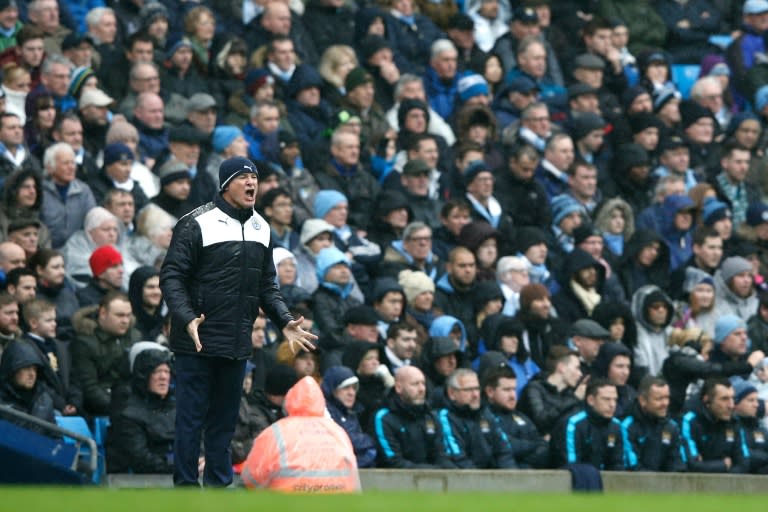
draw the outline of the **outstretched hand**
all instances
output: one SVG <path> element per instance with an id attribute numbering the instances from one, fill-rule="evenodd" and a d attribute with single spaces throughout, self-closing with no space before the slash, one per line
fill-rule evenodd
<path id="1" fill-rule="evenodd" d="M 310 332 L 304 330 L 301 326 L 304 320 L 303 316 L 295 320 L 289 322 L 282 330 L 284 337 L 289 342 L 289 347 L 294 355 L 299 351 L 297 350 L 311 351 L 316 348 L 312 342 L 318 339 L 318 337 Z"/>
<path id="2" fill-rule="evenodd" d="M 203 348 L 199 338 L 198 329 L 199 325 L 205 321 L 205 315 L 201 313 L 200 317 L 194 319 L 187 324 L 186 329 L 193 341 L 197 352 L 200 352 Z"/>

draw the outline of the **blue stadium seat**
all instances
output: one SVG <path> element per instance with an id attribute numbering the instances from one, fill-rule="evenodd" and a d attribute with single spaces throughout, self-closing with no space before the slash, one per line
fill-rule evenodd
<path id="1" fill-rule="evenodd" d="M 103 445 L 99 443 L 99 439 L 92 433 L 85 419 L 79 416 L 56 416 L 56 423 L 60 427 L 73 432 L 82 436 L 90 438 L 97 442 L 98 458 L 98 467 L 96 472 L 93 476 L 93 483 L 98 484 L 106 471 L 105 464 L 105 455 Z M 80 453 L 84 455 L 89 455 L 90 448 L 85 445 L 80 445 Z M 64 442 L 72 444 L 77 444 L 76 440 L 70 437 L 64 436 Z M 106 418 L 107 424 L 110 419 Z M 97 429 L 100 424 L 96 423 Z"/>
<path id="2" fill-rule="evenodd" d="M 683 99 L 688 99 L 690 96 L 690 90 L 694 83 L 698 79 L 701 67 L 698 65 L 672 65 L 672 79 L 681 94 Z"/>
<path id="3" fill-rule="evenodd" d="M 94 438 L 101 452 L 103 452 L 105 446 L 108 427 L 111 425 L 110 418 L 107 416 L 98 416 L 94 418 Z"/>

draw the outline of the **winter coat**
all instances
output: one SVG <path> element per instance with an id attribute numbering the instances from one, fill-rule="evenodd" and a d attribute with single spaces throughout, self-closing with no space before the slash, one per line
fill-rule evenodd
<path id="1" fill-rule="evenodd" d="M 87 183 L 91 190 L 97 203 L 102 204 L 107 193 L 112 189 L 117 188 L 114 182 L 107 174 L 103 167 L 95 176 L 90 176 Z M 138 181 L 131 179 L 132 184 L 132 188 L 130 192 L 133 198 L 136 212 L 140 211 L 149 201 Z"/>
<path id="2" fill-rule="evenodd" d="M 515 226 L 532 226 L 537 227 L 546 226 L 551 223 L 551 211 L 547 193 L 539 182 L 534 179 L 524 181 L 515 176 L 510 170 L 505 168 L 496 173 L 496 181 L 494 187 L 494 195 L 501 205 L 503 210 L 512 217 Z"/>
<path id="3" fill-rule="evenodd" d="M 515 459 L 510 441 L 497 423 L 492 413 L 486 408 L 473 409 L 468 405 L 459 405 L 449 400 L 447 407 L 440 409 L 437 413 L 443 433 L 443 440 L 445 451 L 449 461 L 449 467 L 461 469 L 515 469 L 519 467 Z"/>
<path id="4" fill-rule="evenodd" d="M 144 349 L 134 359 L 130 393 L 124 405 L 112 414 L 107 439 L 107 466 L 110 473 L 136 473 L 167 474 L 173 472 L 173 446 L 175 435 L 175 425 L 176 409 L 175 398 L 172 388 L 164 398 L 148 390 L 149 380 L 153 371 L 162 364 L 170 365 L 171 357 L 169 351 L 156 349 Z"/>
<path id="5" fill-rule="evenodd" d="M 132 311 L 136 321 L 135 327 L 140 331 L 144 340 L 155 340 L 162 330 L 164 305 L 161 301 L 154 314 L 149 314 L 145 309 L 143 305 L 143 288 L 148 280 L 153 277 L 159 276 L 159 272 L 153 267 L 143 266 L 138 268 L 131 274 L 128 292 L 129 297 L 132 307 Z"/>
<path id="6" fill-rule="evenodd" d="M 80 381 L 84 400 L 84 407 L 87 412 L 94 415 L 109 415 L 113 386 L 123 383 L 129 378 L 128 353 L 132 345 L 141 339 L 141 334 L 131 327 L 123 336 L 116 336 L 108 333 L 90 319 L 87 315 L 96 313 L 98 308 L 92 307 L 78 312 L 73 320 L 76 336 L 71 345 L 73 368 Z"/>
<path id="7" fill-rule="evenodd" d="M 719 317 L 731 314 L 735 315 L 746 321 L 758 310 L 759 300 L 754 289 L 749 296 L 745 298 L 737 295 L 729 288 L 728 284 L 723 279 L 721 271 L 717 270 L 714 275 L 715 293 L 715 314 Z"/>
<path id="8" fill-rule="evenodd" d="M 667 38 L 664 48 L 669 52 L 673 62 L 677 64 L 699 64 L 703 58 L 709 51 L 707 42 L 710 35 L 719 33 L 721 17 L 720 11 L 707 0 L 690 0 L 684 4 L 673 0 L 662 0 L 655 5 L 656 12 L 666 24 Z M 689 23 L 683 28 L 678 24 L 685 19 Z"/>
<path id="9" fill-rule="evenodd" d="M 542 438 L 532 421 L 524 414 L 515 410 L 510 411 L 489 403 L 488 408 L 498 426 L 506 435 L 510 442 L 515 459 L 521 469 L 539 469 L 549 467 L 549 443 Z"/>
<path id="10" fill-rule="evenodd" d="M 660 47 L 664 45 L 667 31 L 664 21 L 654 9 L 649 0 L 600 0 L 597 5 L 596 13 L 608 20 L 616 18 L 623 20 L 633 35 L 628 44 L 629 50 L 633 55 L 637 55 L 642 49 L 649 47 Z"/>
<path id="11" fill-rule="evenodd" d="M 626 469 L 637 471 L 650 471 L 681 472 L 686 470 L 686 465 L 682 458 L 681 434 L 678 424 L 668 416 L 662 418 L 655 416 L 650 416 L 644 412 L 636 400 L 632 405 L 628 414 L 621 424 L 623 434 Z"/>
<path id="12" fill-rule="evenodd" d="M 748 473 L 750 464 L 750 453 L 745 434 L 737 419 L 733 417 L 727 421 L 717 420 L 703 407 L 699 407 L 694 410 L 687 412 L 682 418 L 681 428 L 682 434 L 682 443 L 685 453 L 684 461 L 687 462 L 689 471 L 704 473 Z M 723 459 L 727 457 L 731 458 L 732 466 L 728 470 Z"/>
<path id="13" fill-rule="evenodd" d="M 617 272 L 628 296 L 632 296 L 639 288 L 645 285 L 656 285 L 665 291 L 669 286 L 669 267 L 670 263 L 669 250 L 665 242 L 660 235 L 652 231 L 638 230 L 629 240 L 625 246 L 623 255 Z M 643 267 L 636 261 L 641 250 L 652 242 L 659 242 L 658 255 L 650 267 Z"/>
<path id="14" fill-rule="evenodd" d="M 660 375 L 663 363 L 668 355 L 667 340 L 674 309 L 672 301 L 659 287 L 652 285 L 647 285 L 636 291 L 632 298 L 631 310 L 636 322 L 637 334 L 637 346 L 633 349 L 634 365 L 640 370 L 654 376 Z M 652 294 L 667 304 L 668 313 L 665 325 L 661 327 L 654 326 L 649 323 L 646 312 L 649 305 L 649 298 Z"/>
<path id="15" fill-rule="evenodd" d="M 13 341 L 6 346 L 2 353 L 2 359 L 0 359 L 0 403 L 44 421 L 55 424 L 53 400 L 44 383 L 43 377 L 40 372 L 44 364 L 38 352 L 31 344 L 21 341 Z M 37 380 L 32 390 L 20 389 L 13 384 L 13 380 L 17 371 L 30 366 L 36 366 L 38 370 Z M 45 433 L 44 429 L 34 424 L 21 420 L 9 419 L 10 422 L 34 432 Z"/>
<path id="16" fill-rule="evenodd" d="M 359 229 L 366 230 L 369 224 L 380 188 L 378 183 L 371 173 L 361 164 L 357 164 L 353 169 L 347 169 L 343 175 L 333 160 L 324 166 L 322 170 L 318 170 L 314 175 L 320 189 L 333 189 L 339 191 L 345 195 L 348 201 L 349 211 L 349 224 Z"/>
<path id="17" fill-rule="evenodd" d="M 376 458 L 376 448 L 372 438 L 368 434 L 364 433 L 358 420 L 358 408 L 357 404 L 351 409 L 346 408 L 333 394 L 334 390 L 346 379 L 354 376 L 354 372 L 345 366 L 337 366 L 328 369 L 324 376 L 321 388 L 326 401 L 326 406 L 332 419 L 344 429 L 348 434 L 356 455 L 358 467 L 365 468 L 374 466 Z"/>
<path id="18" fill-rule="evenodd" d="M 598 414 L 588 405 L 585 409 L 564 419 L 553 432 L 550 446 L 553 466 L 557 468 L 572 464 L 589 464 L 600 470 L 624 470 L 622 433 L 620 421 L 615 418 L 606 418 Z"/>
<path id="19" fill-rule="evenodd" d="M 571 323 L 583 318 L 588 318 L 592 315 L 585 307 L 574 290 L 573 285 L 575 275 L 581 270 L 591 267 L 595 269 L 598 277 L 594 291 L 602 296 L 605 279 L 605 267 L 599 263 L 588 253 L 576 247 L 570 254 L 566 255 L 560 283 L 562 288 L 552 297 L 552 303 L 557 311 L 558 315 L 563 321 Z"/>
<path id="20" fill-rule="evenodd" d="M 556 387 L 546 381 L 546 374 L 540 374 L 530 382 L 520 397 L 518 409 L 529 417 L 534 423 L 542 435 L 551 434 L 558 421 L 581 406 L 581 401 L 573 395 L 573 390 L 569 388 L 558 391 Z"/>
<path id="21" fill-rule="evenodd" d="M 252 352 L 251 335 L 253 323 L 261 307 L 280 330 L 293 319 L 280 295 L 276 284 L 269 225 L 260 215 L 249 209 L 236 209 L 219 195 L 214 201 L 203 206 L 183 218 L 176 224 L 171 244 L 160 274 L 163 296 L 172 314 L 171 333 L 171 347 L 174 352 L 240 359 L 249 358 Z M 196 351 L 192 340 L 185 327 L 203 313 L 207 319 L 199 327 L 199 334 L 203 347 L 201 352 Z"/>
<path id="22" fill-rule="evenodd" d="M 384 407 L 376 412 L 372 429 L 377 448 L 379 467 L 421 469 L 435 469 L 446 465 L 441 426 L 436 416 L 426 404 L 419 405 L 405 404 L 395 392 L 391 391 L 385 400 Z"/>
<path id="23" fill-rule="evenodd" d="M 53 248 L 57 249 L 62 247 L 70 236 L 76 231 L 83 228 L 84 219 L 88 211 L 96 205 L 95 199 L 89 187 L 82 181 L 75 179 L 69 184 L 66 194 L 66 201 L 63 201 L 57 187 L 51 179 L 44 179 L 43 184 L 43 200 L 40 218 L 48 228 L 51 234 L 51 244 Z"/>
<path id="24" fill-rule="evenodd" d="M 275 422 L 285 416 L 281 408 L 269 401 L 262 390 L 255 390 L 251 396 L 243 396 L 241 399 L 236 426 L 231 445 L 233 463 L 238 464 L 245 461 L 257 436 Z"/>

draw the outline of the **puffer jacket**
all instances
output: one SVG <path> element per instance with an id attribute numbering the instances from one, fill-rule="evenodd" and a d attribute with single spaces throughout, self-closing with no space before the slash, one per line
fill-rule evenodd
<path id="1" fill-rule="evenodd" d="M 2 354 L 0 365 L 0 403 L 9 406 L 14 409 L 50 423 L 55 423 L 53 399 L 44 385 L 42 372 L 43 362 L 38 353 L 32 345 L 25 341 L 13 341 L 7 345 Z M 21 390 L 12 384 L 15 373 L 19 370 L 30 366 L 36 366 L 38 370 L 38 378 L 32 390 Z M 11 419 L 12 423 L 33 431 L 43 433 L 43 428 L 28 422 Z"/>
<path id="2" fill-rule="evenodd" d="M 246 360 L 252 354 L 251 336 L 252 326 L 260 307 L 281 330 L 293 319 L 278 290 L 272 252 L 269 224 L 256 211 L 236 209 L 218 195 L 215 200 L 195 210 L 180 220 L 174 229 L 173 238 L 160 274 L 163 296 L 172 314 L 171 333 L 171 349 L 175 352 Z M 199 335 L 203 347 L 201 352 L 196 352 L 194 343 L 186 330 L 187 324 L 203 313 L 206 319 L 199 327 Z"/>
<path id="3" fill-rule="evenodd" d="M 540 374 L 529 382 L 521 396 L 518 409 L 529 417 L 534 423 L 542 435 L 551 433 L 558 421 L 563 417 L 581 406 L 581 401 L 573 394 L 573 390 L 569 388 L 559 391 L 552 384 L 548 383 L 544 374 Z"/>
<path id="4" fill-rule="evenodd" d="M 155 369 L 162 364 L 170 364 L 172 355 L 166 350 L 152 348 L 141 351 L 134 359 L 131 383 L 131 392 L 124 405 L 113 413 L 107 439 L 107 468 L 110 473 L 143 473 L 168 474 L 173 471 L 173 445 L 175 434 L 175 424 L 176 408 L 175 398 L 172 388 L 165 397 L 151 393 L 148 388 L 150 378 Z"/>
<path id="5" fill-rule="evenodd" d="M 633 351 L 634 363 L 640 373 L 649 373 L 655 376 L 661 373 L 663 362 L 668 356 L 667 340 L 669 327 L 674 311 L 673 302 L 658 286 L 646 285 L 637 290 L 632 298 L 631 310 L 636 322 L 637 332 L 637 344 Z M 661 327 L 653 326 L 648 320 L 646 313 L 648 306 L 657 299 L 667 304 L 668 313 L 665 325 Z"/>

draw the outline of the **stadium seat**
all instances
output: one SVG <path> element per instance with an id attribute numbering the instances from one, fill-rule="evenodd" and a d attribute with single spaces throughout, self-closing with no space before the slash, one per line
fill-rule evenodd
<path id="1" fill-rule="evenodd" d="M 690 96 L 690 90 L 697 79 L 698 79 L 701 67 L 698 65 L 672 65 L 672 80 L 675 84 L 683 99 L 688 99 Z"/>
<path id="2" fill-rule="evenodd" d="M 99 443 L 99 439 L 92 433 L 85 419 L 79 416 L 56 416 L 56 423 L 60 427 L 85 437 L 93 439 L 97 442 L 98 458 L 98 467 L 96 472 L 93 476 L 93 484 L 100 484 L 101 476 L 106 473 L 105 462 L 105 455 L 103 445 Z M 78 441 L 70 437 L 64 436 L 64 442 L 71 444 L 78 444 Z M 88 455 L 90 449 L 86 446 L 80 445 L 80 453 L 84 455 Z M 96 423 L 97 429 L 100 423 Z M 106 418 L 107 424 L 110 419 Z"/>
<path id="3" fill-rule="evenodd" d="M 98 416 L 94 418 L 94 438 L 101 452 L 103 452 L 105 446 L 108 427 L 111 425 L 110 418 L 107 416 Z"/>

